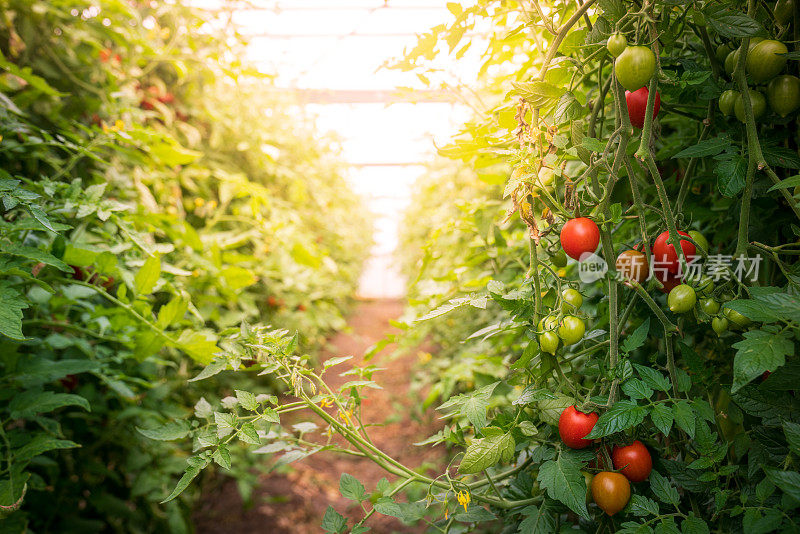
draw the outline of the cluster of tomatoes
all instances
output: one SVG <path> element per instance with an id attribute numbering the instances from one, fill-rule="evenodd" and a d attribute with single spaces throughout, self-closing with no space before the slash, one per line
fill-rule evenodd
<path id="1" fill-rule="evenodd" d="M 784 117 L 800 108 L 800 78 L 786 74 L 780 74 L 786 66 L 788 49 L 784 43 L 776 40 L 753 37 L 750 41 L 745 62 L 745 72 L 753 85 L 765 85 L 766 96 L 761 90 L 748 88 L 748 93 L 753 112 L 754 119 L 758 119 L 766 113 L 767 105 L 777 114 Z M 719 109 L 726 116 L 735 115 L 741 122 L 745 122 L 744 104 L 741 93 L 734 89 L 726 89 L 719 98 Z M 722 63 L 727 74 L 732 77 L 741 53 L 741 46 L 733 51 L 726 43 L 718 47 L 716 53 L 717 60 Z"/>
<path id="2" fill-rule="evenodd" d="M 642 482 L 648 478 L 652 469 L 652 458 L 646 446 L 636 439 L 628 445 L 613 447 L 610 458 L 614 471 L 604 470 L 595 475 L 584 473 L 586 478 L 588 493 L 600 508 L 609 515 L 614 515 L 625 507 L 631 496 L 630 482 Z M 561 413 L 558 424 L 559 434 L 564 444 L 573 449 L 582 449 L 591 445 L 593 441 L 584 438 L 591 432 L 599 418 L 597 413 L 583 413 L 574 406 L 569 406 Z M 603 448 L 598 455 L 598 459 L 595 464 L 601 466 L 607 465 L 608 450 Z"/>

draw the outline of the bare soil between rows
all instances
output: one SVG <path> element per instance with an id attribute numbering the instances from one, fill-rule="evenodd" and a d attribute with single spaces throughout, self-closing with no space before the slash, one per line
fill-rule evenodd
<path id="1" fill-rule="evenodd" d="M 218 534 L 234 532 L 242 534 L 301 534 L 322 532 L 320 524 L 329 504 L 348 517 L 350 527 L 363 517 L 363 511 L 351 501 L 340 496 L 338 488 L 341 473 L 346 472 L 358 478 L 370 493 L 383 476 L 392 482 L 396 479 L 368 459 L 322 451 L 292 465 L 292 470 L 287 474 L 272 473 L 261 477 L 250 507 L 246 507 L 233 480 L 228 480 L 220 486 L 205 493 L 193 516 L 197 534 Z M 408 391 L 417 355 L 415 349 L 400 357 L 390 358 L 394 346 L 388 347 L 368 362 L 363 361 L 364 352 L 387 334 L 397 332 L 388 322 L 398 318 L 403 310 L 403 302 L 398 300 L 361 301 L 350 318 L 348 331 L 334 335 L 320 361 L 330 357 L 353 355 L 351 363 L 358 366 L 373 364 L 382 369 L 372 377 L 383 389 L 365 391 L 362 419 L 365 424 L 381 424 L 367 429 L 375 445 L 399 461 L 411 467 L 428 464 L 442 470 L 445 456 L 445 448 L 413 445 L 441 429 L 442 423 L 432 410 L 420 415 L 418 408 L 422 400 Z M 424 525 L 410 527 L 393 518 L 374 514 L 366 523 L 374 534 L 425 532 Z M 339 373 L 349 368 L 345 364 L 334 368 L 326 375 L 331 385 L 337 386 L 354 377 L 340 377 Z M 290 421 L 319 421 L 309 412 L 298 412 Z"/>

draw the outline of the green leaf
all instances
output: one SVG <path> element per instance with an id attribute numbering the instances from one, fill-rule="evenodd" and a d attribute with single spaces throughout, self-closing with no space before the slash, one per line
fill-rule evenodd
<path id="1" fill-rule="evenodd" d="M 793 471 L 782 471 L 769 467 L 765 467 L 764 470 L 768 478 L 773 484 L 795 500 L 800 502 L 800 473 Z"/>
<path id="2" fill-rule="evenodd" d="M 800 313 L 800 297 L 781 292 L 776 292 L 761 294 L 754 294 L 754 298 L 727 302 L 723 308 L 729 308 L 737 311 L 748 318 L 755 321 L 772 323 L 772 322 L 796 320 Z"/>
<path id="3" fill-rule="evenodd" d="M 9 404 L 10 416 L 14 419 L 18 419 L 32 416 L 37 414 L 50 412 L 58 408 L 69 406 L 77 406 L 91 412 L 89 402 L 83 397 L 75 394 L 57 393 L 50 391 L 27 390 L 14 396 Z"/>
<path id="4" fill-rule="evenodd" d="M 147 295 L 151 293 L 155 285 L 158 281 L 161 273 L 161 262 L 159 256 L 155 255 L 148 258 L 135 276 L 134 283 L 135 290 L 138 295 Z"/>
<path id="5" fill-rule="evenodd" d="M 692 438 L 694 438 L 696 425 L 695 415 L 690 404 L 684 400 L 680 400 L 673 405 L 673 412 L 675 424 Z"/>
<path id="6" fill-rule="evenodd" d="M 529 505 L 520 512 L 525 518 L 520 524 L 517 531 L 520 534 L 550 534 L 556 531 L 556 523 L 555 518 L 552 514 L 548 512 L 547 507 L 544 505 L 540 508 L 534 505 Z"/>
<path id="7" fill-rule="evenodd" d="M 652 406 L 650 413 L 651 420 L 656 428 L 665 436 L 669 435 L 673 422 L 674 418 L 672 409 L 668 406 L 662 403 L 657 403 Z"/>
<path id="8" fill-rule="evenodd" d="M 731 139 L 726 133 L 718 137 L 709 139 L 702 141 L 679 152 L 672 157 L 673 159 L 684 158 L 692 158 L 699 157 L 714 156 L 719 154 L 731 146 Z"/>
<path id="9" fill-rule="evenodd" d="M 663 374 L 656 370 L 649 367 L 638 364 L 634 364 L 634 367 L 646 385 L 655 390 L 666 392 L 670 390 L 670 382 Z"/>
<path id="10" fill-rule="evenodd" d="M 226 444 L 222 443 L 214 452 L 212 456 L 213 460 L 219 465 L 225 469 L 231 469 L 231 455 L 229 450 Z"/>
<path id="11" fill-rule="evenodd" d="M 158 326 L 165 328 L 182 319 L 188 309 L 189 301 L 181 296 L 176 296 L 166 304 L 159 309 L 157 321 Z"/>
<path id="12" fill-rule="evenodd" d="M 658 503 L 647 497 L 637 494 L 632 494 L 630 501 L 630 509 L 633 514 L 638 517 L 644 517 L 650 515 L 659 515 L 659 507 Z"/>
<path id="13" fill-rule="evenodd" d="M 235 389 L 235 394 L 240 406 L 246 410 L 251 411 L 255 411 L 259 408 L 259 403 L 256 399 L 256 396 L 252 393 L 246 391 Z"/>
<path id="14" fill-rule="evenodd" d="M 219 351 L 216 342 L 216 337 L 207 332 L 202 332 L 185 329 L 176 341 L 176 347 L 184 352 L 197 362 L 202 363 L 209 363 Z M 192 380 L 200 380 L 200 374 Z"/>
<path id="15" fill-rule="evenodd" d="M 653 469 L 649 477 L 651 490 L 659 500 L 667 504 L 678 505 L 680 501 L 680 497 L 676 488 L 672 486 L 668 479 Z"/>
<path id="16" fill-rule="evenodd" d="M 654 391 L 640 380 L 633 378 L 624 381 L 621 387 L 622 391 L 630 398 L 636 400 L 646 399 L 653 395 Z"/>
<path id="17" fill-rule="evenodd" d="M 786 356 L 793 354 L 795 344 L 784 334 L 771 333 L 760 330 L 752 330 L 744 333 L 744 339 L 732 345 L 737 351 L 734 362 L 733 370 L 734 374 L 731 392 L 736 392 L 755 378 L 762 375 L 766 371 L 774 371 L 779 367 L 784 365 Z"/>
<path id="18" fill-rule="evenodd" d="M 594 439 L 604 437 L 609 435 L 632 427 L 641 424 L 648 412 L 646 407 L 639 406 L 634 402 L 627 400 L 620 400 L 613 405 L 608 411 L 601 415 L 591 432 L 585 437 L 588 439 Z"/>
<path id="19" fill-rule="evenodd" d="M 238 436 L 241 441 L 245 443 L 256 445 L 260 445 L 261 441 L 257 431 L 254 425 L 250 422 L 245 422 L 241 427 Z"/>
<path id="20" fill-rule="evenodd" d="M 188 380 L 190 382 L 202 380 L 208 378 L 217 374 L 226 369 L 228 365 L 228 363 L 222 359 L 218 359 L 213 361 L 209 364 L 196 376 Z"/>
<path id="21" fill-rule="evenodd" d="M 68 265 L 48 252 L 41 250 L 37 248 L 23 245 L 4 240 L 0 240 L 0 251 L 7 254 L 28 259 L 38 263 L 40 262 L 54 267 L 66 273 L 72 273 L 72 268 Z"/>
<path id="22" fill-rule="evenodd" d="M 187 488 L 191 482 L 199 473 L 203 468 L 207 466 L 209 462 L 207 459 L 196 456 L 188 458 L 187 462 L 188 464 L 184 474 L 168 497 L 161 502 L 163 504 L 172 500 L 182 493 Z"/>
<path id="23" fill-rule="evenodd" d="M 361 502 L 365 499 L 365 488 L 361 482 L 353 476 L 342 472 L 339 483 L 339 490 L 342 496 L 348 499 Z"/>
<path id="24" fill-rule="evenodd" d="M 648 316 L 638 328 L 630 335 L 626 337 L 622 344 L 621 348 L 627 352 L 631 352 L 641 347 L 646 339 L 649 331 L 650 323 L 649 317 Z"/>
<path id="25" fill-rule="evenodd" d="M 732 38 L 738 38 L 751 37 L 764 32 L 763 28 L 757 21 L 746 15 L 737 11 L 733 11 L 718 5 L 716 6 L 707 8 L 704 13 L 708 24 L 714 32 L 725 37 Z"/>
<path id="26" fill-rule="evenodd" d="M 783 424 L 783 430 L 790 448 L 795 454 L 800 455 L 800 424 L 792 422 L 786 421 Z"/>
<path id="27" fill-rule="evenodd" d="M 486 413 L 489 403 L 489 399 L 499 382 L 495 382 L 479 389 L 468 395 L 461 394 L 450 399 L 438 407 L 437 410 L 449 412 L 444 417 L 452 414 L 454 409 L 459 408 L 458 414 L 466 417 L 476 428 L 482 428 L 486 426 Z"/>
<path id="28" fill-rule="evenodd" d="M 800 175 L 796 175 L 785 179 L 774 185 L 767 190 L 767 192 L 770 192 L 781 189 L 786 189 L 795 187 L 800 186 Z"/>
<path id="29" fill-rule="evenodd" d="M 561 502 L 583 518 L 589 519 L 586 503 L 587 489 L 584 476 L 580 471 L 582 464 L 572 451 L 562 451 L 557 459 L 544 462 L 540 467 L 537 479 L 541 487 L 546 489 L 548 496 Z"/>
<path id="30" fill-rule="evenodd" d="M 478 473 L 498 463 L 502 459 L 506 461 L 510 460 L 513 455 L 515 446 L 515 441 L 511 433 L 502 433 L 481 438 L 472 439 L 459 466 L 458 471 L 465 474 L 471 474 Z"/>
<path id="31" fill-rule="evenodd" d="M 214 412 L 214 422 L 217 427 L 217 435 L 221 438 L 231 434 L 235 429 L 237 417 L 234 414 L 218 412 Z"/>
<path id="32" fill-rule="evenodd" d="M 41 433 L 37 433 L 31 440 L 24 445 L 13 452 L 15 462 L 25 462 L 48 451 L 80 447 L 80 444 L 67 440 L 57 439 L 51 436 Z"/>
<path id="33" fill-rule="evenodd" d="M 740 193 L 744 187 L 747 162 L 745 158 L 738 154 L 733 154 L 719 161 L 714 170 L 718 180 L 718 188 L 721 194 L 727 197 L 733 197 Z"/>
<path id="34" fill-rule="evenodd" d="M 484 507 L 472 504 L 470 504 L 466 512 L 462 511 L 454 514 L 453 517 L 456 521 L 470 523 L 475 523 L 485 521 L 491 521 L 497 519 L 495 515 Z"/>
<path id="35" fill-rule="evenodd" d="M 167 423 L 162 426 L 150 429 L 144 429 L 136 426 L 137 431 L 143 435 L 153 440 L 168 441 L 180 439 L 188 435 L 191 429 L 189 422 L 185 420 L 178 420 Z"/>
<path id="36" fill-rule="evenodd" d="M 18 292 L 9 285 L 5 283 L 0 283 L 0 334 L 12 339 L 21 341 L 26 339 L 22 332 L 22 321 L 23 315 L 22 310 L 28 308 L 29 304 Z"/>
<path id="37" fill-rule="evenodd" d="M 682 534 L 709 534 L 710 531 L 708 526 L 702 518 L 695 516 L 693 512 L 690 512 L 688 517 L 683 522 L 681 525 L 681 530 Z"/>

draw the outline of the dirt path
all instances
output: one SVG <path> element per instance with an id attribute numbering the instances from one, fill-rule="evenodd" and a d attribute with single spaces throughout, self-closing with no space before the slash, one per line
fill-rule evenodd
<path id="1" fill-rule="evenodd" d="M 325 451 L 293 464 L 294 470 L 286 475 L 271 474 L 263 477 L 253 496 L 253 506 L 245 510 L 235 484 L 230 480 L 220 488 L 204 496 L 194 519 L 198 534 L 219 534 L 233 532 L 244 534 L 301 534 L 322 532 L 319 524 L 329 504 L 351 518 L 348 525 L 364 516 L 361 510 L 339 495 L 338 486 L 340 474 L 346 472 L 355 476 L 371 491 L 383 476 L 394 482 L 394 477 L 366 459 L 336 454 Z M 369 432 L 374 444 L 406 465 L 415 466 L 427 463 L 440 467 L 444 452 L 443 448 L 417 447 L 412 444 L 437 432 L 442 426 L 433 413 L 427 413 L 421 420 L 414 415 L 419 399 L 409 397 L 408 386 L 416 355 L 416 350 L 402 358 L 390 359 L 391 346 L 368 362 L 384 369 L 372 377 L 384 388 L 380 390 L 369 390 L 363 404 L 363 421 L 374 423 L 386 422 L 383 426 L 372 427 Z M 353 365 L 362 365 L 364 351 L 392 330 L 389 320 L 398 318 L 402 311 L 402 301 L 377 300 L 361 302 L 349 320 L 352 333 L 339 333 L 331 339 L 329 348 L 320 361 L 332 356 L 353 355 Z M 367 523 L 373 533 L 422 532 L 423 528 L 411 528 L 394 519 L 375 514 Z M 340 377 L 333 371 L 328 378 L 333 385 L 339 385 L 354 377 Z M 312 415 L 302 414 L 297 420 L 315 420 Z"/>

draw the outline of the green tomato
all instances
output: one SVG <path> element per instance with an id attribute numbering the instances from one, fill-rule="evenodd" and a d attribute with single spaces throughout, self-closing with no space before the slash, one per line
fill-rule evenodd
<path id="1" fill-rule="evenodd" d="M 740 94 L 739 92 L 731 89 L 723 92 L 719 99 L 719 108 L 723 115 L 728 116 L 732 115 L 734 111 L 734 107 L 736 99 Z"/>
<path id="2" fill-rule="evenodd" d="M 735 325 L 741 328 L 743 328 L 751 324 L 751 320 L 740 313 L 734 310 L 729 308 L 724 308 L 723 313 L 728 320 Z"/>
<path id="3" fill-rule="evenodd" d="M 753 112 L 754 119 L 757 120 L 766 112 L 766 101 L 762 93 L 752 89 L 748 89 L 748 92 Z M 746 122 L 744 106 L 744 102 L 741 93 L 736 99 L 734 106 L 735 115 L 742 123 Z"/>
<path id="4" fill-rule="evenodd" d="M 716 317 L 712 319 L 712 328 L 718 336 L 723 334 L 724 332 L 728 330 L 729 321 L 725 318 Z"/>
<path id="5" fill-rule="evenodd" d="M 792 21 L 795 5 L 794 0 L 778 0 L 773 9 L 773 13 L 777 22 L 781 25 L 785 25 Z"/>
<path id="6" fill-rule="evenodd" d="M 732 51 L 731 47 L 727 44 L 723 44 L 718 46 L 716 50 L 716 58 L 719 63 L 724 64 L 727 57 Z"/>
<path id="7" fill-rule="evenodd" d="M 617 79 L 624 88 L 632 92 L 636 91 L 647 84 L 653 76 L 656 66 L 656 60 L 655 55 L 649 47 L 643 46 L 628 46 L 615 61 L 615 72 Z"/>
<path id="8" fill-rule="evenodd" d="M 747 72 L 756 84 L 764 83 L 776 76 L 783 69 L 786 64 L 788 50 L 785 44 L 775 40 L 764 40 L 759 42 L 749 50 L 746 62 Z"/>
<path id="9" fill-rule="evenodd" d="M 728 54 L 724 62 L 724 68 L 728 76 L 732 76 L 734 70 L 738 61 L 739 53 L 739 49 L 736 49 Z"/>
<path id="10" fill-rule="evenodd" d="M 690 286 L 686 284 L 680 284 L 671 290 L 668 296 L 668 305 L 670 310 L 674 313 L 685 313 L 691 311 L 694 307 L 696 303 L 696 294 L 694 289 Z"/>
<path id="11" fill-rule="evenodd" d="M 557 317 L 553 315 L 549 315 L 539 320 L 538 329 L 541 331 L 552 331 L 558 326 Z"/>
<path id="12" fill-rule="evenodd" d="M 709 244 L 707 240 L 700 232 L 695 230 L 688 231 L 689 236 L 693 239 L 696 245 L 697 245 L 707 254 L 709 250 Z"/>
<path id="13" fill-rule="evenodd" d="M 551 332 L 545 332 L 538 336 L 539 341 L 539 345 L 542 352 L 547 352 L 551 354 L 555 355 L 557 349 L 559 344 L 559 338 L 555 332 L 549 331 Z"/>
<path id="14" fill-rule="evenodd" d="M 615 58 L 621 55 L 628 45 L 627 40 L 624 35 L 619 33 L 615 33 L 609 37 L 606 47 L 610 54 Z"/>
<path id="15" fill-rule="evenodd" d="M 561 294 L 562 298 L 561 309 L 565 312 L 574 312 L 583 304 L 583 297 L 577 290 L 570 288 L 565 288 Z"/>
<path id="16" fill-rule="evenodd" d="M 558 329 L 558 335 L 563 341 L 565 346 L 571 345 L 577 343 L 582 339 L 585 332 L 585 323 L 580 318 L 573 316 L 565 316 L 561 325 Z"/>
<path id="17" fill-rule="evenodd" d="M 711 316 L 715 315 L 719 312 L 720 308 L 720 304 L 715 300 L 711 298 L 705 298 L 700 301 L 700 309 L 707 314 Z"/>
<path id="18" fill-rule="evenodd" d="M 776 77 L 771 80 L 767 87 L 767 100 L 771 109 L 783 118 L 800 107 L 800 78 L 790 75 L 782 75 Z"/>
<path id="19" fill-rule="evenodd" d="M 555 267 L 564 268 L 567 264 L 567 258 L 565 252 L 561 249 L 560 249 L 551 256 L 551 261 Z"/>

